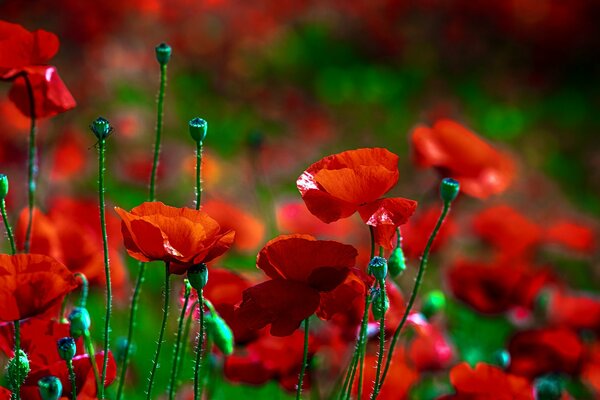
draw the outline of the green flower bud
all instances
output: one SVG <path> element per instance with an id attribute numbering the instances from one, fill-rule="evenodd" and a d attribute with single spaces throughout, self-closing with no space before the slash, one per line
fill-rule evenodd
<path id="1" fill-rule="evenodd" d="M 165 43 L 161 43 L 155 47 L 155 51 L 156 57 L 157 60 L 160 65 L 164 65 L 168 63 L 170 60 L 172 53 L 172 49 L 169 45 Z"/>
<path id="2" fill-rule="evenodd" d="M 227 324 L 226 321 L 217 314 L 211 313 L 207 315 L 205 320 L 208 334 L 212 337 L 217 348 L 225 355 L 230 355 L 233 353 L 234 345 L 234 339 L 233 332 Z"/>
<path id="3" fill-rule="evenodd" d="M 192 287 L 198 291 L 202 290 L 208 281 L 208 269 L 205 263 L 201 263 L 192 266 L 187 272 L 187 277 Z"/>
<path id="4" fill-rule="evenodd" d="M 65 337 L 57 340 L 57 346 L 59 355 L 64 361 L 72 360 L 76 353 L 76 344 L 74 338 L 70 337 Z"/>
<path id="5" fill-rule="evenodd" d="M 48 376 L 43 378 L 38 381 L 38 385 L 40 396 L 43 400 L 57 400 L 61 398 L 63 388 L 60 379 L 54 376 Z"/>
<path id="6" fill-rule="evenodd" d="M 558 377 L 553 375 L 547 375 L 537 379 L 534 383 L 534 394 L 535 400 L 560 400 L 562 395 L 562 383 Z"/>
<path id="7" fill-rule="evenodd" d="M 371 306 L 371 310 L 375 319 L 376 320 L 380 320 L 387 311 L 390 305 L 388 296 L 383 297 L 380 289 L 376 289 L 373 294 L 373 298 Z"/>
<path id="8" fill-rule="evenodd" d="M 421 309 L 421 313 L 428 319 L 440 312 L 444 310 L 446 305 L 446 299 L 445 295 L 442 291 L 438 290 L 434 290 L 427 293 L 424 298 Z"/>
<path id="9" fill-rule="evenodd" d="M 503 349 L 495 352 L 492 356 L 492 360 L 493 364 L 497 365 L 505 370 L 510 364 L 511 357 L 509 352 Z"/>
<path id="10" fill-rule="evenodd" d="M 7 375 L 12 391 L 16 391 L 16 387 L 22 385 L 30 371 L 30 367 L 28 357 L 26 353 L 21 349 L 20 349 L 17 355 L 10 360 L 7 367 Z M 21 381 L 17 383 L 17 375 L 19 381 Z"/>
<path id="11" fill-rule="evenodd" d="M 4 174 L 0 174 L 0 200 L 4 200 L 6 197 L 8 193 L 9 189 L 9 184 L 8 177 Z"/>
<path id="12" fill-rule="evenodd" d="M 405 257 L 403 251 L 401 247 L 396 247 L 392 252 L 388 260 L 389 274 L 394 278 L 400 275 L 405 271 L 406 267 L 406 262 Z"/>
<path id="13" fill-rule="evenodd" d="M 457 196 L 460 190 L 460 184 L 457 180 L 450 178 L 444 178 L 441 183 L 440 188 L 440 195 L 442 199 L 445 204 L 451 203 Z"/>
<path id="14" fill-rule="evenodd" d="M 388 266 L 387 261 L 384 257 L 375 256 L 369 263 L 368 268 L 368 273 L 374 277 L 379 281 L 383 281 L 387 275 Z"/>
<path id="15" fill-rule="evenodd" d="M 88 331 L 91 324 L 91 319 L 89 313 L 86 308 L 80 307 L 75 307 L 70 313 L 68 317 L 70 324 L 70 333 L 73 338 L 78 338 L 84 335 Z"/>
<path id="16" fill-rule="evenodd" d="M 189 121 L 189 132 L 193 140 L 197 142 L 203 142 L 207 134 L 208 125 L 207 121 L 199 117 L 195 117 Z"/>
<path id="17" fill-rule="evenodd" d="M 102 117 L 98 117 L 98 118 L 94 120 L 90 126 L 91 131 L 92 131 L 98 140 L 105 140 L 111 133 L 113 129 L 108 120 Z"/>

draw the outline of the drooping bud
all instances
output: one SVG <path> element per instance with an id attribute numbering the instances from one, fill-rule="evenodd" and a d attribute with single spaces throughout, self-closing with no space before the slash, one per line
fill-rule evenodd
<path id="1" fill-rule="evenodd" d="M 105 140 L 109 136 L 113 129 L 108 120 L 102 117 L 98 117 L 98 118 L 94 120 L 90 126 L 91 131 L 92 131 L 98 140 Z"/>
<path id="2" fill-rule="evenodd" d="M 230 355 L 233 353 L 234 343 L 234 337 L 232 331 L 224 319 L 215 313 L 208 313 L 205 320 L 208 334 L 212 337 L 216 346 L 224 355 Z"/>
<path id="3" fill-rule="evenodd" d="M 547 375 L 537 379 L 534 383 L 534 396 L 536 400 L 560 400 L 562 396 L 562 383 L 559 377 L 552 375 Z"/>
<path id="4" fill-rule="evenodd" d="M 54 376 L 48 376 L 43 378 L 38 381 L 38 385 L 40 396 L 43 400 L 57 400 L 61 398 L 63 388 L 60 379 Z"/>
<path id="5" fill-rule="evenodd" d="M 444 203 L 447 204 L 451 203 L 455 199 L 459 193 L 460 189 L 460 183 L 456 180 L 452 178 L 444 178 L 441 183 L 440 188 L 440 195 Z"/>
<path id="6" fill-rule="evenodd" d="M 189 121 L 189 131 L 190 135 L 194 141 L 199 142 L 203 142 L 206 137 L 207 133 L 208 125 L 207 121 L 199 117 L 195 117 Z"/>
<path id="7" fill-rule="evenodd" d="M 438 290 L 434 290 L 425 294 L 421 309 L 421 313 L 428 319 L 440 312 L 444 310 L 446 305 L 446 299 L 445 295 L 442 291 Z"/>
<path id="8" fill-rule="evenodd" d="M 22 385 L 30 371 L 30 367 L 28 357 L 26 353 L 22 350 L 21 348 L 17 354 L 9 361 L 7 369 L 7 375 L 12 391 L 16 391 L 16 387 Z M 21 382 L 17 382 L 18 379 Z"/>
<path id="9" fill-rule="evenodd" d="M 192 266 L 187 272 L 187 277 L 192 287 L 198 291 L 202 290 L 208 281 L 208 269 L 205 263 L 201 263 Z"/>
<path id="10" fill-rule="evenodd" d="M 57 347 L 60 358 L 66 361 L 72 360 L 76 353 L 76 344 L 74 338 L 70 337 L 63 337 L 57 341 Z"/>
<path id="11" fill-rule="evenodd" d="M 70 324 L 70 333 L 73 338 L 78 338 L 84 335 L 88 331 L 91 324 L 91 319 L 89 313 L 86 308 L 80 307 L 74 307 L 70 313 L 68 317 Z"/>
<path id="12" fill-rule="evenodd" d="M 374 277 L 379 281 L 383 281 L 387 275 L 388 266 L 387 261 L 384 257 L 375 256 L 369 263 L 368 268 L 368 273 Z"/>
<path id="13" fill-rule="evenodd" d="M 510 364 L 511 357 L 509 352 L 503 349 L 495 352 L 492 356 L 492 362 L 505 370 Z"/>
<path id="14" fill-rule="evenodd" d="M 172 53 L 172 49 L 169 45 L 165 43 L 161 43 L 155 47 L 155 51 L 156 57 L 157 60 L 160 65 L 164 65 L 168 63 L 170 60 Z"/>
<path id="15" fill-rule="evenodd" d="M 8 177 L 4 174 L 0 174 L 0 200 L 4 200 L 6 197 L 8 193 L 9 189 L 9 184 Z"/>
<path id="16" fill-rule="evenodd" d="M 385 314 L 389 308 L 389 300 L 388 295 L 384 297 L 380 289 L 378 287 L 373 293 L 372 298 L 372 302 L 371 309 L 375 320 L 380 320 Z"/>
<path id="17" fill-rule="evenodd" d="M 392 252 L 388 260 L 389 274 L 394 278 L 400 275 L 405 271 L 406 267 L 406 262 L 404 254 L 401 247 L 396 247 Z"/>

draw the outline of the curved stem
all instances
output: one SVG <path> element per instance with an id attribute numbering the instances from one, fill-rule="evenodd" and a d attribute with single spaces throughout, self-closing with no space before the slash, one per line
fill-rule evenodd
<path id="1" fill-rule="evenodd" d="M 406 321 L 414 303 L 426 269 L 430 249 L 435 238 L 450 209 L 450 203 L 444 203 L 442 211 L 438 220 L 428 240 L 422 256 L 414 286 L 406 308 L 402 320 L 395 331 L 388 351 L 385 368 L 384 368 L 379 385 L 374 389 L 374 398 L 376 398 L 382 387 L 390 367 L 391 362 L 394 349 L 402 329 Z"/>
<path id="2" fill-rule="evenodd" d="M 98 394 L 101 383 L 100 376 L 95 358 L 95 352 L 91 338 L 88 329 L 84 333 L 84 346 L 89 358 L 95 379 L 97 391 Z"/>
<path id="3" fill-rule="evenodd" d="M 298 381 L 296 397 L 296 400 L 300 400 L 301 396 L 303 380 L 308 360 L 309 330 L 309 318 L 304 319 L 304 340 L 303 359 Z"/>
<path id="4" fill-rule="evenodd" d="M 374 382 L 373 391 L 371 396 L 371 400 L 373 400 L 377 397 L 376 388 L 379 386 L 381 374 L 381 367 L 382 367 L 385 350 L 385 316 L 386 312 L 385 307 L 386 295 L 385 280 L 379 281 L 381 301 L 383 311 L 379 323 L 379 350 L 377 362 L 375 384 Z"/>
<path id="5" fill-rule="evenodd" d="M 71 386 L 72 400 L 77 400 L 76 379 L 76 375 L 73 367 L 73 363 L 72 360 L 66 360 Z"/>
<path id="6" fill-rule="evenodd" d="M 202 360 L 202 355 L 203 349 L 205 325 L 204 322 L 204 301 L 203 290 L 201 289 L 198 293 L 199 302 L 200 322 L 200 332 L 199 332 L 196 350 L 196 354 L 194 374 L 194 400 L 200 400 L 200 387 L 201 385 L 199 373 Z"/>
<path id="7" fill-rule="evenodd" d="M 156 132 L 155 141 L 153 163 L 150 180 L 149 193 L 149 201 L 154 201 L 155 197 L 155 189 L 157 170 L 159 162 L 161 139 L 163 126 L 164 104 L 165 91 L 167 76 L 167 64 L 161 64 L 160 75 L 160 83 L 157 106 L 157 121 L 155 131 Z"/>
<path id="8" fill-rule="evenodd" d="M 183 323 L 185 319 L 185 314 L 189 300 L 190 293 L 188 290 L 185 294 L 184 303 L 179 317 L 178 326 L 177 336 L 175 345 L 171 375 L 171 379 L 169 385 L 169 399 L 172 400 L 174 399 L 176 386 L 176 380 L 178 364 L 180 356 L 180 351 L 183 329 Z"/>
<path id="9" fill-rule="evenodd" d="M 28 220 L 25 238 L 24 247 L 25 253 L 29 253 L 30 249 L 33 218 L 33 210 L 35 202 L 36 181 L 36 177 L 38 169 L 37 165 L 36 126 L 35 100 L 32 86 L 28 75 L 25 71 L 23 75 L 26 85 L 29 100 L 30 116 L 30 122 L 31 120 L 28 149 Z"/>
<path id="10" fill-rule="evenodd" d="M 14 335 L 15 345 L 14 352 L 17 362 L 17 367 L 15 368 L 16 376 L 16 381 L 14 387 L 13 386 L 14 391 L 13 395 L 16 400 L 20 400 L 20 386 L 21 388 L 20 366 L 20 321 L 15 319 L 14 324 L 15 337 Z"/>
<path id="11" fill-rule="evenodd" d="M 197 157 L 196 164 L 196 210 L 199 210 L 201 205 L 202 188 L 201 173 L 202 153 L 203 145 L 202 141 L 196 141 L 196 159 Z"/>
<path id="12" fill-rule="evenodd" d="M 88 296 L 89 288 L 89 283 L 86 276 L 82 273 L 78 272 L 74 274 L 75 276 L 80 278 L 82 285 L 81 296 L 79 302 L 79 307 L 85 308 L 86 306 Z"/>
<path id="13" fill-rule="evenodd" d="M 99 394 L 99 399 L 104 399 L 104 384 L 106 380 L 110 336 L 110 321 L 112 310 L 112 288 L 110 270 L 108 242 L 105 215 L 105 184 L 104 180 L 105 164 L 105 159 L 106 139 L 100 139 L 98 143 L 99 155 L 99 175 L 98 186 L 101 230 L 102 232 L 105 280 L 106 280 L 106 308 L 104 332 L 103 362 L 102 366 L 101 383 Z"/>
<path id="14" fill-rule="evenodd" d="M 169 268 L 169 264 L 167 261 L 165 264 L 165 284 L 164 301 L 163 316 L 157 347 L 154 358 L 149 380 L 149 383 L 146 395 L 146 399 L 149 400 L 151 399 L 152 389 L 154 382 L 156 371 L 158 367 L 159 362 L 159 358 L 165 331 L 166 329 L 168 313 L 170 292 L 169 278 L 170 278 Z"/>
<path id="15" fill-rule="evenodd" d="M 0 200 L 0 209 L 5 227 L 6 229 L 10 244 L 11 248 L 11 251 L 12 255 L 16 255 L 16 247 L 14 237 L 11 226 L 10 225 L 6 211 L 5 199 Z"/>

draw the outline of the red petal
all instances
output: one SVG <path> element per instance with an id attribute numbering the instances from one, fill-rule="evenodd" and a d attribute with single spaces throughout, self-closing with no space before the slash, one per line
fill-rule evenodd
<path id="1" fill-rule="evenodd" d="M 382 246 L 387 249 L 393 248 L 392 240 L 396 232 L 396 228 L 406 223 L 417 207 L 417 202 L 409 199 L 401 198 L 387 198 L 378 200 L 360 207 L 359 212 L 361 217 L 366 224 L 375 227 L 375 240 L 377 245 Z"/>

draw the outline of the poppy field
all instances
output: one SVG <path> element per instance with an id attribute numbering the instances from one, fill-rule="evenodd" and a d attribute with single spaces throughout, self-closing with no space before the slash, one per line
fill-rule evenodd
<path id="1" fill-rule="evenodd" d="M 168 399 L 445 400 L 559 400 L 600 398 L 600 121 L 595 115 L 600 104 L 598 64 L 600 6 L 592 0 L 507 0 L 325 1 L 131 0 L 92 2 L 70 0 L 0 1 L 0 400 Z"/>

